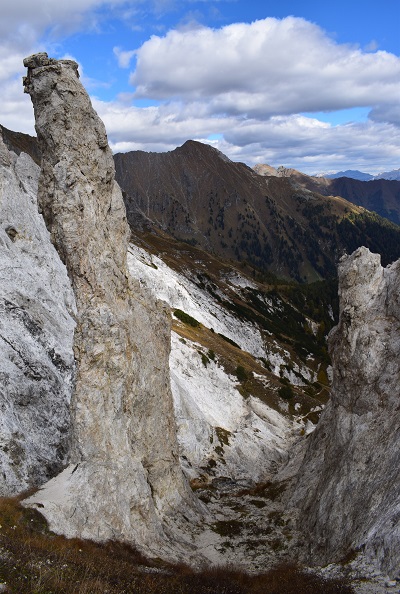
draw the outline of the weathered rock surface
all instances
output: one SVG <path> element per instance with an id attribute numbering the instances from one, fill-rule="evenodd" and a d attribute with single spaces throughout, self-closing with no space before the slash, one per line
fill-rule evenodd
<path id="1" fill-rule="evenodd" d="M 14 495 L 29 487 L 42 484 L 61 470 L 66 461 L 70 423 L 69 405 L 71 396 L 74 362 L 72 348 L 75 303 L 71 286 L 65 268 L 52 244 L 43 220 L 37 210 L 37 191 L 39 168 L 27 154 L 8 151 L 0 132 L 0 495 Z"/>
<path id="2" fill-rule="evenodd" d="M 237 377 L 230 375 L 224 365 L 225 346 L 221 345 L 216 354 L 212 349 L 213 359 L 204 359 L 210 351 L 201 344 L 203 331 L 199 330 L 198 337 L 201 343 L 172 331 L 170 362 L 171 382 L 181 463 L 187 476 L 192 480 L 206 474 L 210 477 L 224 477 L 249 483 L 266 481 L 286 457 L 295 433 L 305 426 L 292 420 L 278 404 L 275 409 L 265 404 L 256 396 L 243 396 L 240 391 L 241 385 Z M 155 296 L 161 297 L 173 310 L 180 309 L 193 316 L 204 325 L 237 341 L 245 353 L 267 357 L 265 343 L 258 327 L 247 320 L 243 320 L 224 309 L 222 302 L 230 297 L 219 287 L 218 300 L 205 289 L 198 286 L 190 280 L 190 272 L 187 268 L 183 274 L 172 269 L 160 258 L 150 254 L 143 249 L 131 244 L 128 253 L 128 265 L 132 275 Z M 271 394 L 273 389 L 267 377 L 260 375 L 265 393 Z M 278 370 L 285 361 L 277 351 L 275 360 Z M 251 280 L 233 276 L 234 282 L 246 285 Z M 234 284 L 236 295 L 240 292 Z M 302 369 L 303 374 L 307 374 L 308 369 Z M 283 406 L 287 403 L 281 399 Z"/>
<path id="3" fill-rule="evenodd" d="M 105 540 L 114 538 L 134 543 L 148 553 L 175 558 L 190 555 L 188 541 L 180 548 L 177 526 L 182 518 L 194 517 L 200 509 L 184 478 L 179 464 L 169 376 L 170 320 L 165 308 L 128 275 L 126 262 L 129 232 L 121 192 L 114 179 L 114 165 L 105 130 L 79 80 L 76 63 L 68 60 L 55 61 L 44 54 L 38 54 L 24 60 L 28 70 L 24 88 L 31 96 L 35 111 L 36 127 L 43 158 L 39 185 L 38 200 L 53 242 L 66 265 L 74 289 L 77 306 L 77 323 L 74 340 L 74 351 L 76 362 L 76 384 L 71 407 L 72 441 L 69 466 L 27 502 L 31 505 L 39 504 L 52 529 L 67 535 Z"/>
<path id="4" fill-rule="evenodd" d="M 329 339 L 334 371 L 332 396 L 315 431 L 311 436 L 306 454 L 300 470 L 294 499 L 300 509 L 300 526 L 307 548 L 306 561 L 316 565 L 339 560 L 352 551 L 361 550 L 365 558 L 393 577 L 400 577 L 400 359 L 400 260 L 385 269 L 381 267 L 379 255 L 372 254 L 365 248 L 361 248 L 341 262 L 339 270 L 341 304 L 339 325 L 331 332 Z"/>

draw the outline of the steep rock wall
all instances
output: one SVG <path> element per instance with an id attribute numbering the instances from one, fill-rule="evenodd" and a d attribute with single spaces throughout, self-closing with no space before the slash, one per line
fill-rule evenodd
<path id="1" fill-rule="evenodd" d="M 60 471 L 66 463 L 70 425 L 69 405 L 71 397 L 74 362 L 72 350 L 75 305 L 73 293 L 65 268 L 52 244 L 43 220 L 37 210 L 37 191 L 39 168 L 28 155 L 22 152 L 18 155 L 7 148 L 0 132 L 0 496 L 14 495 L 30 487 L 42 484 Z"/>
<path id="2" fill-rule="evenodd" d="M 300 526 L 306 546 L 306 560 L 313 564 L 324 564 L 344 557 L 351 551 L 360 551 L 381 570 L 400 578 L 400 357 L 400 260 L 384 269 L 380 263 L 380 256 L 369 252 L 366 248 L 360 248 L 339 265 L 340 321 L 329 337 L 334 373 L 331 399 L 310 439 L 305 457 L 299 472 L 294 499 L 300 510 Z"/>
<path id="3" fill-rule="evenodd" d="M 75 61 L 49 59 L 46 54 L 37 54 L 24 60 L 29 72 L 23 83 L 34 105 L 37 132 L 42 154 L 42 168 L 39 181 L 38 200 L 53 242 L 66 265 L 74 290 L 77 306 L 77 323 L 74 340 L 74 352 L 77 366 L 75 390 L 71 408 L 72 441 L 69 466 L 27 502 L 31 505 L 38 504 L 54 530 L 68 535 L 104 540 L 114 538 L 134 543 L 149 553 L 173 558 L 189 554 L 188 542 L 180 549 L 176 530 L 180 518 L 194 516 L 200 509 L 185 481 L 179 465 L 168 366 L 170 343 L 170 320 L 165 308 L 128 275 L 126 259 L 129 233 L 121 191 L 114 179 L 114 165 L 105 130 L 80 82 Z"/>

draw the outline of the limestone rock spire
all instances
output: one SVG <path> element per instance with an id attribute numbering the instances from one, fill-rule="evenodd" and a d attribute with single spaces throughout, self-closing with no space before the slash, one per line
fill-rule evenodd
<path id="1" fill-rule="evenodd" d="M 129 231 L 121 191 L 114 178 L 114 163 L 104 127 L 79 79 L 77 64 L 69 60 L 53 60 L 43 53 L 28 57 L 23 63 L 29 70 L 24 80 L 25 91 L 30 94 L 35 112 L 36 129 L 42 153 L 38 200 L 53 242 L 66 266 L 74 289 L 77 306 L 77 322 L 74 340 L 74 352 L 77 369 L 71 414 L 72 434 L 70 465 L 29 501 L 30 505 L 41 502 L 41 511 L 48 519 L 53 530 L 64 534 L 104 540 L 114 538 L 132 542 L 147 552 L 179 558 L 179 543 L 171 545 L 168 532 L 181 515 L 195 515 L 200 509 L 185 481 L 178 461 L 176 435 L 169 375 L 170 321 L 166 308 L 130 278 L 127 271 L 127 254 Z"/>
<path id="2" fill-rule="evenodd" d="M 351 255 L 343 258 L 339 266 L 340 317 L 338 326 L 330 332 L 329 341 L 334 373 L 331 399 L 310 439 L 294 490 L 293 500 L 300 509 L 300 528 L 306 544 L 306 561 L 313 564 L 323 564 L 342 559 L 351 552 L 359 551 L 380 570 L 400 579 L 400 468 L 399 445 L 400 410 L 400 332 L 400 260 L 385 268 L 381 266 L 379 254 L 371 254 L 367 248 L 361 247 Z"/>

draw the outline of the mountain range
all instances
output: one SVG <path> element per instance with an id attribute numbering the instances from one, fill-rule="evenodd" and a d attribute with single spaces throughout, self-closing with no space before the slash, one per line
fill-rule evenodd
<path id="1" fill-rule="evenodd" d="M 136 151 L 114 155 L 116 178 L 122 189 L 129 223 L 133 229 L 142 219 L 173 235 L 177 240 L 188 242 L 225 259 L 243 263 L 259 274 L 271 273 L 277 276 L 302 282 L 310 282 L 334 277 L 337 261 L 344 252 L 350 253 L 362 244 L 381 255 L 384 265 L 398 258 L 400 253 L 400 181 L 380 179 L 365 182 L 349 178 L 330 179 L 308 176 L 293 169 L 257 165 L 254 170 L 242 163 L 234 163 L 210 145 L 188 140 L 184 145 L 168 153 L 150 153 Z M 18 153 L 26 151 L 36 163 L 40 163 L 40 152 L 36 138 L 13 132 L 2 127 L 3 138 L 8 147 Z"/>
<path id="2" fill-rule="evenodd" d="M 363 245 L 381 254 L 384 265 L 400 257 L 400 227 L 368 210 L 345 199 L 331 189 L 335 181 L 307 177 L 292 170 L 286 170 L 285 175 L 260 175 L 242 163 L 233 162 L 211 146 L 188 140 L 184 145 L 168 153 L 148 153 L 140 151 L 115 154 L 116 179 L 122 188 L 129 222 L 134 228 L 139 211 L 160 228 L 170 233 L 178 240 L 188 242 L 221 257 L 243 263 L 258 271 L 301 282 L 308 282 L 334 277 L 336 273 L 336 265 L 341 255 Z M 400 182 L 386 182 L 382 180 L 375 184 L 394 184 L 400 193 Z"/>
<path id="3" fill-rule="evenodd" d="M 387 171 L 376 175 L 372 175 L 368 173 L 357 170 L 349 170 L 341 171 L 333 173 L 323 173 L 315 174 L 314 177 L 323 177 L 329 179 L 334 179 L 344 177 L 360 180 L 358 181 L 369 181 L 378 179 L 395 180 L 400 180 L 400 168 L 395 170 Z"/>
<path id="4" fill-rule="evenodd" d="M 353 203 L 374 212 L 398 225 L 400 221 L 400 181 L 393 179 L 389 180 L 379 176 L 369 181 L 365 181 L 348 177 L 329 178 L 308 176 L 294 169 L 282 167 L 275 169 L 267 165 L 258 164 L 253 168 L 259 175 L 285 177 L 302 187 L 325 196 L 340 196 Z"/>

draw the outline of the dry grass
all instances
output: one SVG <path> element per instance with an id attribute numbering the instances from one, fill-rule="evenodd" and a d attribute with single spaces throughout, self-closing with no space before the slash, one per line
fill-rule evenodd
<path id="1" fill-rule="evenodd" d="M 118 543 L 98 544 L 77 539 L 68 539 L 51 533 L 41 515 L 36 511 L 23 508 L 17 498 L 0 498 L 0 583 L 6 583 L 9 594 L 216 594 L 344 594 L 352 594 L 352 589 L 347 585 L 338 581 L 326 580 L 306 573 L 295 565 L 281 566 L 262 575 L 254 576 L 224 568 L 205 569 L 197 573 L 184 565 L 168 565 L 162 562 L 153 562 L 146 559 L 132 547 Z"/>

